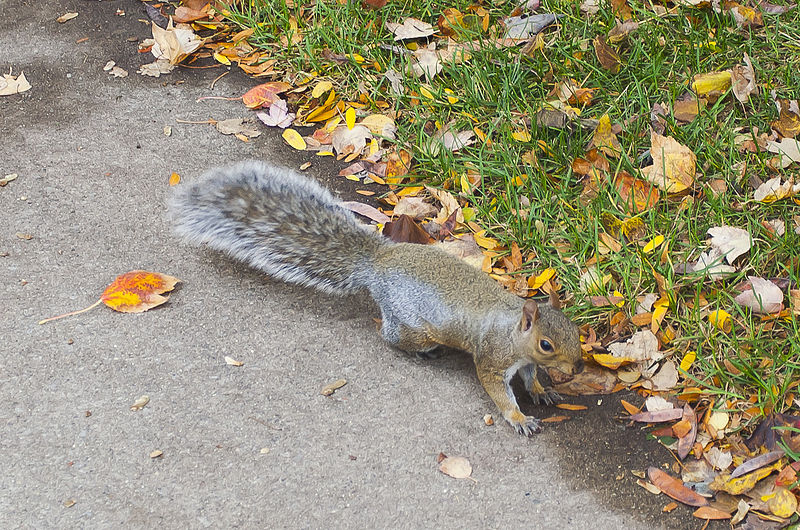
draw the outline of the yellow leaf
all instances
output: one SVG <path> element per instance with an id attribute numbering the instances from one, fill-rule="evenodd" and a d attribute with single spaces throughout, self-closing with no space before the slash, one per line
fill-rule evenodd
<path id="1" fill-rule="evenodd" d="M 665 239 L 663 235 L 658 235 L 646 244 L 643 248 L 643 253 L 650 253 L 656 249 L 661 246 Z"/>
<path id="2" fill-rule="evenodd" d="M 326 92 L 331 89 L 333 85 L 330 81 L 321 81 L 317 83 L 312 91 L 312 98 L 318 98 Z"/>
<path id="3" fill-rule="evenodd" d="M 547 268 L 538 275 L 534 277 L 529 278 L 528 285 L 530 289 L 540 289 L 542 286 L 556 275 L 556 270 L 552 268 Z"/>
<path id="4" fill-rule="evenodd" d="M 615 306 L 619 308 L 623 307 L 625 301 L 622 293 L 617 290 L 615 290 L 611 295 L 615 298 L 622 298 L 618 302 L 614 303 Z"/>
<path id="5" fill-rule="evenodd" d="M 597 148 L 603 153 L 612 157 L 618 157 L 622 149 L 621 144 L 612 130 L 612 126 L 608 114 L 604 114 L 599 120 L 592 139 L 592 145 Z"/>
<path id="6" fill-rule="evenodd" d="M 635 359 L 627 357 L 619 357 L 609 354 L 593 354 L 592 356 L 593 360 L 602 366 L 616 371 L 620 366 L 635 362 Z"/>
<path id="7" fill-rule="evenodd" d="M 224 55 L 216 51 L 213 55 L 214 59 L 218 62 L 225 65 L 231 65 L 231 61 Z"/>
<path id="8" fill-rule="evenodd" d="M 112 309 L 121 312 L 142 312 L 161 304 L 167 301 L 167 297 L 159 296 L 163 293 L 172 290 L 176 283 L 180 281 L 176 278 L 163 274 L 140 270 L 134 270 L 119 276 L 105 289 L 101 296 L 103 303 Z"/>
<path id="9" fill-rule="evenodd" d="M 525 130 L 520 130 L 512 133 L 512 137 L 516 140 L 520 142 L 531 142 L 531 135 L 529 131 Z"/>
<path id="10" fill-rule="evenodd" d="M 725 92 L 731 85 L 731 75 L 729 71 L 715 72 L 703 74 L 699 74 L 694 77 L 690 88 L 699 96 L 705 95 L 714 92 Z"/>
<path id="11" fill-rule="evenodd" d="M 723 310 L 717 310 L 710 313 L 709 312 L 708 319 L 712 325 L 726 333 L 730 332 L 732 328 L 731 315 Z"/>
<path id="12" fill-rule="evenodd" d="M 680 369 L 687 372 L 696 359 L 696 352 L 689 350 L 684 356 L 680 363 Z"/>
<path id="13" fill-rule="evenodd" d="M 328 120 L 332 118 L 336 113 L 336 108 L 322 106 L 315 109 L 304 119 L 308 122 L 319 122 Z"/>
<path id="14" fill-rule="evenodd" d="M 459 101 L 458 97 L 455 96 L 453 91 L 449 88 L 445 88 L 444 91 L 447 96 L 446 95 L 449 104 L 454 104 L 458 102 Z"/>
<path id="15" fill-rule="evenodd" d="M 170 177 L 169 180 L 169 184 L 170 186 L 174 186 L 178 184 L 180 182 L 181 178 L 179 174 L 175 172 L 173 172 Z"/>
<path id="16" fill-rule="evenodd" d="M 465 173 L 460 176 L 460 183 L 461 189 L 463 193 L 470 193 L 471 189 L 470 183 Z"/>
<path id="17" fill-rule="evenodd" d="M 651 154 L 653 161 L 653 165 L 643 168 L 641 172 L 645 179 L 668 193 L 677 193 L 682 192 L 691 187 L 694 181 L 696 166 L 696 155 L 688 148 L 669 136 L 663 136 L 653 131 L 651 135 Z"/>
<path id="18" fill-rule="evenodd" d="M 283 139 L 292 147 L 297 150 L 305 150 L 307 146 L 305 141 L 302 137 L 296 130 L 290 128 L 286 128 L 282 134 Z"/>
<path id="19" fill-rule="evenodd" d="M 481 230 L 473 234 L 475 241 L 479 246 L 488 250 L 492 250 L 500 245 L 497 240 L 491 237 L 485 236 L 485 230 Z"/>
<path id="20" fill-rule="evenodd" d="M 350 174 L 352 175 L 346 175 L 345 178 L 352 181 L 359 182 L 360 182 L 360 178 L 358 176 L 354 175 Z"/>
<path id="21" fill-rule="evenodd" d="M 356 119 L 356 115 L 354 107 L 348 107 L 345 113 L 345 122 L 349 130 L 352 130 L 355 124 Z"/>
<path id="22" fill-rule="evenodd" d="M 433 95 L 429 89 L 424 86 L 420 86 L 419 91 L 422 96 L 430 100 L 434 100 L 435 96 Z"/>

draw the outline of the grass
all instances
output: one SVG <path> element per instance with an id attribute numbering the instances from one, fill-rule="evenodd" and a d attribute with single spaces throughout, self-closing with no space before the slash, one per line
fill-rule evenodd
<path id="1" fill-rule="evenodd" d="M 793 231 L 800 208 L 789 199 L 766 205 L 752 201 L 751 178 L 788 177 L 796 166 L 777 172 L 767 167 L 768 154 L 743 152 L 734 145 L 734 137 L 755 127 L 766 133 L 777 114 L 770 91 L 789 99 L 800 95 L 800 8 L 781 15 L 764 15 L 764 28 L 739 29 L 730 13 L 678 7 L 672 16 L 658 16 L 646 5 L 630 1 L 633 17 L 641 26 L 618 50 L 624 64 L 617 75 L 600 66 L 591 41 L 598 35 L 606 35 L 615 24 L 615 15 L 605 3 L 595 16 L 584 15 L 575 1 L 544 1 L 538 11 L 562 15 L 559 26 L 543 32 L 542 49 L 525 56 L 518 47 L 484 46 L 462 64 L 445 63 L 441 73 L 430 80 L 405 77 L 406 95 L 391 97 L 385 71 L 406 71 L 409 56 L 386 48 L 395 44 L 383 23 L 412 16 L 434 24 L 447 7 L 469 13 L 470 2 L 390 2 L 382 9 L 365 9 L 360 2 L 316 2 L 305 5 L 266 0 L 234 3 L 227 18 L 240 28 L 255 28 L 250 43 L 268 50 L 290 74 L 311 74 L 333 80 L 341 96 L 353 102 L 363 91 L 373 101 L 385 100 L 397 117 L 398 143 L 413 151 L 415 177 L 458 191 L 459 176 L 473 170 L 482 176 L 481 185 L 465 197 L 476 212 L 476 221 L 507 246 L 515 241 L 530 260 L 523 267 L 530 272 L 555 267 L 559 283 L 576 296 L 569 312 L 578 323 L 591 325 L 603 336 L 617 308 L 593 307 L 588 293 L 581 289 L 580 278 L 589 262 L 612 277 L 604 292 L 620 291 L 626 299 L 622 311 L 629 315 L 642 294 L 659 292 L 653 270 L 664 277 L 671 304 L 661 329 L 670 328 L 676 336 L 667 346 L 679 361 L 685 351 L 697 351 L 697 360 L 689 370 L 687 384 L 699 387 L 719 407 L 745 413 L 743 424 L 757 420 L 761 414 L 798 409 L 793 400 L 800 371 L 800 343 L 797 318 L 766 321 L 735 303 L 732 287 L 751 276 L 788 278 L 796 289 L 798 282 L 800 236 Z M 610 160 L 613 171 L 639 172 L 650 146 L 650 110 L 655 102 L 672 104 L 687 92 L 692 75 L 728 69 L 741 62 L 745 51 L 752 59 L 760 92 L 742 107 L 729 92 L 704 108 L 693 122 L 684 125 L 666 117 L 666 133 L 696 153 L 698 174 L 693 193 L 687 197 L 666 197 L 639 215 L 645 227 L 641 243 L 660 234 L 666 238 L 667 252 L 643 253 L 638 241 L 623 242 L 622 250 L 601 256 L 597 246 L 608 213 L 622 220 L 631 217 L 615 187 L 605 183 L 590 200 L 582 197 L 584 178 L 572 171 L 573 160 L 584 156 L 594 130 L 574 123 L 562 129 L 538 126 L 534 118 L 558 82 L 572 79 L 581 87 L 597 89 L 592 105 L 581 109 L 581 117 L 597 119 L 607 113 L 613 123 L 622 124 L 620 157 Z M 691 261 L 704 249 L 707 228 L 725 224 L 748 229 L 754 243 L 749 253 L 737 260 L 738 273 L 723 282 L 674 273 L 674 265 Z M 491 144 L 481 141 L 454 153 L 443 149 L 434 155 L 425 147 L 433 129 L 452 122 L 454 130 L 478 128 L 492 139 Z M 728 310 L 735 323 L 730 334 L 718 330 L 705 318 L 709 310 Z M 515 7 L 515 1 L 487 3 L 492 26 Z M 489 39 L 479 27 L 471 25 L 454 36 L 460 41 Z M 761 223 L 774 218 L 785 221 L 786 235 L 775 238 Z M 337 55 L 365 57 L 364 63 L 326 60 L 323 49 Z M 282 45 L 279 39 L 296 26 L 303 36 L 297 44 Z M 725 181 L 728 190 L 716 197 L 708 184 L 717 178 Z M 518 141 L 511 136 L 522 129 L 531 132 L 531 141 Z M 450 104 L 443 90 L 451 89 L 459 101 Z M 425 89 L 434 95 L 433 101 L 420 96 Z"/>

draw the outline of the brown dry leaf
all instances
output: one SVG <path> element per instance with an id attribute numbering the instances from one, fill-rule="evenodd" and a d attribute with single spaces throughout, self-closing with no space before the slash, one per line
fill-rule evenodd
<path id="1" fill-rule="evenodd" d="M 751 288 L 738 295 L 734 300 L 739 304 L 748 307 L 756 313 L 765 314 L 770 314 L 780 312 L 783 308 L 783 293 L 780 288 L 771 281 L 758 277 L 748 276 Z"/>
<path id="2" fill-rule="evenodd" d="M 320 390 L 320 394 L 324 396 L 330 396 L 337 390 L 341 388 L 347 384 L 347 380 L 342 378 L 330 383 L 326 385 Z"/>
<path id="3" fill-rule="evenodd" d="M 540 420 L 544 423 L 554 423 L 566 421 L 570 419 L 568 416 L 560 415 L 554 415 Z"/>
<path id="4" fill-rule="evenodd" d="M 685 99 L 678 100 L 677 99 L 673 105 L 672 112 L 673 117 L 680 122 L 689 123 L 693 121 L 697 117 L 699 113 L 706 105 L 707 101 L 704 99 L 698 99 L 693 96 Z"/>
<path id="5" fill-rule="evenodd" d="M 790 307 L 793 315 L 800 315 L 800 289 L 792 289 L 789 291 Z"/>
<path id="6" fill-rule="evenodd" d="M 679 143 L 673 138 L 669 136 L 664 136 L 651 132 L 651 154 L 654 165 L 641 169 L 642 175 L 649 181 L 668 193 L 677 193 L 685 191 L 693 185 L 696 168 L 696 156 L 689 148 Z"/>
<path id="7" fill-rule="evenodd" d="M 617 21 L 616 26 L 608 33 L 608 41 L 612 44 L 618 44 L 626 40 L 628 36 L 639 28 L 639 23 L 635 21 L 630 20 L 623 22 Z"/>
<path id="8" fill-rule="evenodd" d="M 438 211 L 436 207 L 429 203 L 422 197 L 401 197 L 394 209 L 394 216 L 407 215 L 415 219 L 422 219 L 436 215 Z"/>
<path id="9" fill-rule="evenodd" d="M 657 495 L 661 494 L 662 492 L 658 487 L 651 483 L 642 479 L 637 479 L 636 484 L 642 487 L 652 494 Z"/>
<path id="10" fill-rule="evenodd" d="M 702 506 L 693 512 L 693 516 L 701 519 L 712 520 L 723 520 L 731 518 L 731 514 L 709 506 Z"/>
<path id="11" fill-rule="evenodd" d="M 778 108 L 779 114 L 779 119 L 771 123 L 772 128 L 786 138 L 795 138 L 800 131 L 800 107 L 798 104 L 798 100 L 776 99 L 775 103 Z"/>
<path id="12" fill-rule="evenodd" d="M 594 47 L 597 58 L 603 68 L 614 74 L 619 73 L 621 66 L 621 59 L 615 50 L 605 42 L 604 37 L 597 35 L 594 40 Z"/>
<path id="13" fill-rule="evenodd" d="M 405 214 L 402 214 L 392 221 L 385 223 L 382 232 L 384 236 L 397 243 L 429 244 L 433 242 L 431 235 L 414 222 L 413 218 Z"/>
<path id="14" fill-rule="evenodd" d="M 614 391 L 617 383 L 617 379 L 612 372 L 601 367 L 591 364 L 587 364 L 583 372 L 576 375 L 572 380 L 562 383 L 554 384 L 554 390 L 563 395 L 569 395 L 573 396 L 580 395 L 608 394 Z"/>
<path id="15" fill-rule="evenodd" d="M 695 442 L 697 434 L 697 420 L 695 412 L 688 403 L 684 405 L 681 423 L 685 422 L 689 424 L 689 429 L 683 436 L 679 436 L 678 445 L 678 455 L 681 460 L 685 459 L 688 455 Z"/>
<path id="16" fill-rule="evenodd" d="M 469 478 L 472 472 L 472 468 L 471 464 L 467 458 L 458 456 L 452 457 L 448 456 L 442 460 L 439 466 L 439 470 L 443 473 L 451 477 L 459 479 Z"/>
<path id="17" fill-rule="evenodd" d="M 220 134 L 242 136 L 246 138 L 255 138 L 261 135 L 262 132 L 251 118 L 233 118 L 216 122 L 216 127 Z"/>
<path id="18" fill-rule="evenodd" d="M 731 72 L 732 84 L 732 90 L 737 100 L 743 103 L 747 103 L 750 95 L 754 95 L 758 93 L 755 75 L 751 60 L 747 53 L 744 53 L 743 60 L 745 65 L 735 65 Z"/>
<path id="19" fill-rule="evenodd" d="M 681 481 L 654 467 L 650 467 L 647 471 L 647 478 L 662 491 L 670 497 L 678 501 L 691 506 L 701 507 L 708 505 L 708 500 L 685 486 Z"/>

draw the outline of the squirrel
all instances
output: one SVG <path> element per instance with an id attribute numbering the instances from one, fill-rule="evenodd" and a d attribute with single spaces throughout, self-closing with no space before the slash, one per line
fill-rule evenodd
<path id="1" fill-rule="evenodd" d="M 541 421 L 521 412 L 510 382 L 517 372 L 536 403 L 541 399 L 548 403 L 560 398 L 551 387 L 544 387 L 537 377 L 537 368 L 555 368 L 568 378 L 584 368 L 578 327 L 561 312 L 557 296 L 552 292 L 549 303 L 538 304 L 508 292 L 481 271 L 434 246 L 393 242 L 368 228 L 338 202 L 326 188 L 292 170 L 256 161 L 248 161 L 209 171 L 203 178 L 180 190 L 170 199 L 169 210 L 175 232 L 187 242 L 221 251 L 278 280 L 315 288 L 326 293 L 347 294 L 367 290 L 380 308 L 382 337 L 392 346 L 424 358 L 439 346 L 462 350 L 472 355 L 480 382 L 505 419 L 521 434 L 528 435 L 541 431 Z"/>

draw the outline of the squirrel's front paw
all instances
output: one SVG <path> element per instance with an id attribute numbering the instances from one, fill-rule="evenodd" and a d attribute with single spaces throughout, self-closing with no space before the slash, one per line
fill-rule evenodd
<path id="1" fill-rule="evenodd" d="M 538 405 L 542 402 L 548 405 L 553 405 L 555 402 L 563 400 L 563 397 L 558 393 L 553 390 L 548 388 L 543 390 L 542 392 L 535 392 L 533 391 L 529 392 L 534 403 Z"/>
<path id="2" fill-rule="evenodd" d="M 510 417 L 506 419 L 515 429 L 519 433 L 528 436 L 542 431 L 542 424 L 540 420 L 534 417 L 525 415 L 517 411 L 512 413 Z"/>

